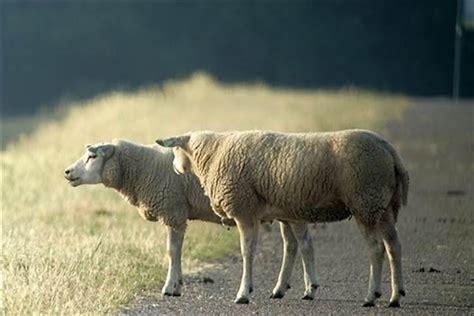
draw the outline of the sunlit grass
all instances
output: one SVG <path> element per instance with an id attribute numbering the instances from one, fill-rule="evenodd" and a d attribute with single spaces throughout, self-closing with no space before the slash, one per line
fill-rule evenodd
<path id="1" fill-rule="evenodd" d="M 1 153 L 2 167 L 2 308 L 8 314 L 41 313 L 109 312 L 128 302 L 144 288 L 161 283 L 165 275 L 166 260 L 164 256 L 165 231 L 161 225 L 144 221 L 137 213 L 112 190 L 97 186 L 71 188 L 62 177 L 63 169 L 81 155 L 85 144 L 120 138 L 142 143 L 151 143 L 159 136 L 166 136 L 199 129 L 223 130 L 266 129 L 297 132 L 331 130 L 356 127 L 381 130 L 386 120 L 398 118 L 407 102 L 404 97 L 353 90 L 332 91 L 306 91 L 275 89 L 259 84 L 223 85 L 202 74 L 198 74 L 187 80 L 167 83 L 162 86 L 153 86 L 134 92 L 111 92 L 81 103 L 72 104 L 62 117 L 41 124 L 33 134 L 8 145 Z M 231 253 L 238 253 L 238 239 L 235 230 L 228 231 L 220 226 L 196 222 L 191 224 L 186 238 L 184 254 L 185 271 L 198 266 L 200 261 L 216 259 Z"/>

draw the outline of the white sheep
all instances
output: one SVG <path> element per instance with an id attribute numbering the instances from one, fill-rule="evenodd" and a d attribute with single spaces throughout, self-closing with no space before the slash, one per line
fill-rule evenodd
<path id="1" fill-rule="evenodd" d="M 359 130 L 348 130 L 336 132 L 291 134 L 262 131 L 216 133 L 207 131 L 190 133 L 180 136 L 156 141 L 160 145 L 173 148 L 175 158 L 173 162 L 174 168 L 181 173 L 192 172 L 198 176 L 211 201 L 214 210 L 219 216 L 234 219 L 239 229 L 243 262 L 243 275 L 235 303 L 249 303 L 249 286 L 252 282 L 252 264 L 258 232 L 258 222 L 275 219 L 286 221 L 323 222 L 338 221 L 353 216 L 368 243 L 370 252 L 370 267 L 369 290 L 363 306 L 374 306 L 376 298 L 380 296 L 381 273 L 385 247 L 391 268 L 392 292 L 389 307 L 399 307 L 400 296 L 404 296 L 401 262 L 401 249 L 395 225 L 400 205 L 406 204 L 408 188 L 408 174 L 396 150 L 383 138 L 369 131 Z"/>
<path id="2" fill-rule="evenodd" d="M 208 197 L 205 196 L 197 178 L 193 175 L 180 176 L 173 171 L 172 165 L 173 155 L 171 149 L 165 149 L 159 146 L 145 146 L 121 140 L 115 140 L 111 143 L 87 145 L 85 154 L 78 160 L 65 170 L 65 177 L 73 187 L 85 184 L 103 184 L 107 187 L 117 190 L 128 202 L 137 207 L 140 214 L 149 221 L 160 221 L 166 225 L 167 235 L 167 253 L 169 260 L 168 274 L 162 290 L 162 295 L 173 296 L 180 296 L 182 282 L 181 253 L 187 220 L 199 220 L 216 223 L 222 223 L 221 219 L 212 211 Z M 273 297 L 282 297 L 289 286 L 289 279 L 292 271 L 298 245 L 301 246 L 306 286 L 304 299 L 313 299 L 315 292 L 314 285 L 316 281 L 312 243 L 306 225 L 280 222 L 284 243 L 284 257 L 278 282 L 273 292 Z M 224 220 L 225 225 L 235 225 L 234 220 Z"/>

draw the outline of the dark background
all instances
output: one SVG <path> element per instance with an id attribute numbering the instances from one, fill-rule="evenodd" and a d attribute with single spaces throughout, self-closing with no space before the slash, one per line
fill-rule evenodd
<path id="1" fill-rule="evenodd" d="M 42 105 L 52 106 L 62 98 L 82 99 L 112 89 L 132 89 L 151 83 L 160 83 L 167 79 L 184 77 L 198 70 L 207 72 L 224 82 L 262 81 L 271 85 L 299 88 L 336 88 L 348 86 L 419 96 L 449 96 L 452 92 L 452 85 L 456 12 L 456 1 L 450 0 L 413 1 L 399 0 L 234 1 L 146 1 L 128 2 L 26 1 L 2 2 L 2 115 L 32 114 Z M 466 31 L 464 35 L 460 95 L 467 97 L 474 97 L 474 34 Z"/>

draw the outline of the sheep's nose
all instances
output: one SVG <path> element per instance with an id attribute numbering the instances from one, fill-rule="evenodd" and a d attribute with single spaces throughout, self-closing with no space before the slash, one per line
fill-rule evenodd
<path id="1" fill-rule="evenodd" d="M 69 168 L 64 171 L 65 176 L 69 175 L 71 171 Z"/>

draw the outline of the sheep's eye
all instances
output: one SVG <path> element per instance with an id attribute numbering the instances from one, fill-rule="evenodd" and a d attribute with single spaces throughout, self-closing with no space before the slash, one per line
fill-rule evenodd
<path id="1" fill-rule="evenodd" d="M 98 156 L 94 155 L 89 155 L 86 160 L 86 163 L 88 163 L 90 159 L 94 159 Z"/>

